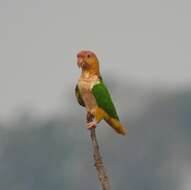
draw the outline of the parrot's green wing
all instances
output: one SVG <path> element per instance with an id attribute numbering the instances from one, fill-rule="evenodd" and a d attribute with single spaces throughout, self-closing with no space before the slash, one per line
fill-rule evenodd
<path id="1" fill-rule="evenodd" d="M 119 120 L 119 118 L 117 114 L 117 112 L 113 103 L 110 95 L 108 90 L 102 80 L 102 78 L 99 83 L 95 84 L 92 88 L 92 90 L 91 90 L 96 100 L 98 106 L 104 110 L 109 116 L 114 118 L 118 120 Z"/>
<path id="2" fill-rule="evenodd" d="M 77 100 L 80 105 L 85 107 L 85 104 L 82 98 L 79 90 L 78 85 L 76 85 L 75 92 L 75 93 Z"/>

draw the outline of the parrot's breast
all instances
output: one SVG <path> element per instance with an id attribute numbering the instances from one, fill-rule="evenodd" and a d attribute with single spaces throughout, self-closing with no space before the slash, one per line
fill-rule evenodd
<path id="1" fill-rule="evenodd" d="M 80 93 L 85 104 L 85 106 L 87 110 L 88 111 L 92 113 L 93 112 L 94 112 L 97 106 L 96 100 L 94 96 L 91 91 L 92 86 L 97 83 L 99 79 L 98 79 L 97 75 L 96 77 L 92 77 L 87 79 L 82 77 L 81 76 L 78 82 L 78 86 L 80 91 Z"/>

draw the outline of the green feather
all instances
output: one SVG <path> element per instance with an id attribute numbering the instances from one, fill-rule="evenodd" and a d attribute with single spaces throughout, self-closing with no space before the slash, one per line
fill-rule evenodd
<path id="1" fill-rule="evenodd" d="M 75 92 L 76 97 L 78 102 L 81 106 L 85 107 L 85 104 L 81 96 L 80 91 L 78 87 L 78 85 L 76 85 Z"/>
<path id="2" fill-rule="evenodd" d="M 118 120 L 119 120 L 119 118 L 117 112 L 113 103 L 110 95 L 108 90 L 102 80 L 101 78 L 100 83 L 94 85 L 92 89 L 92 92 L 96 100 L 98 106 L 104 110 L 109 116 L 114 118 Z"/>

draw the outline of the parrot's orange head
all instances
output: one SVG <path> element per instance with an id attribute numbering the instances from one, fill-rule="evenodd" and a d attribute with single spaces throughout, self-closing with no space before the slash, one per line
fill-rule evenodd
<path id="1" fill-rule="evenodd" d="M 85 72 L 91 74 L 99 74 L 99 63 L 97 57 L 93 52 L 85 50 L 80 51 L 77 55 L 77 64 L 82 70 L 82 72 Z"/>

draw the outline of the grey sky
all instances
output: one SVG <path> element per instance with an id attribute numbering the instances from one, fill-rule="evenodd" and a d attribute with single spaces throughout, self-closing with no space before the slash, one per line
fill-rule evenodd
<path id="1" fill-rule="evenodd" d="M 159 84 L 179 87 L 190 86 L 191 80 L 191 27 L 190 22 L 191 18 L 191 14 L 190 10 L 191 2 L 184 0 L 180 1 L 168 0 L 147 0 L 127 1 L 77 0 L 60 1 L 40 0 L 0 0 L 0 21 L 1 25 L 0 38 L 0 118 L 6 116 L 14 112 L 21 107 L 31 107 L 44 113 L 51 112 L 59 106 L 60 102 L 66 103 L 63 94 L 66 95 L 69 88 L 73 86 L 79 75 L 79 71 L 75 63 L 75 55 L 81 49 L 90 49 L 96 52 L 102 63 L 102 69 L 106 76 L 115 74 L 116 80 L 119 76 L 124 80 L 133 80 L 155 85 Z"/>

